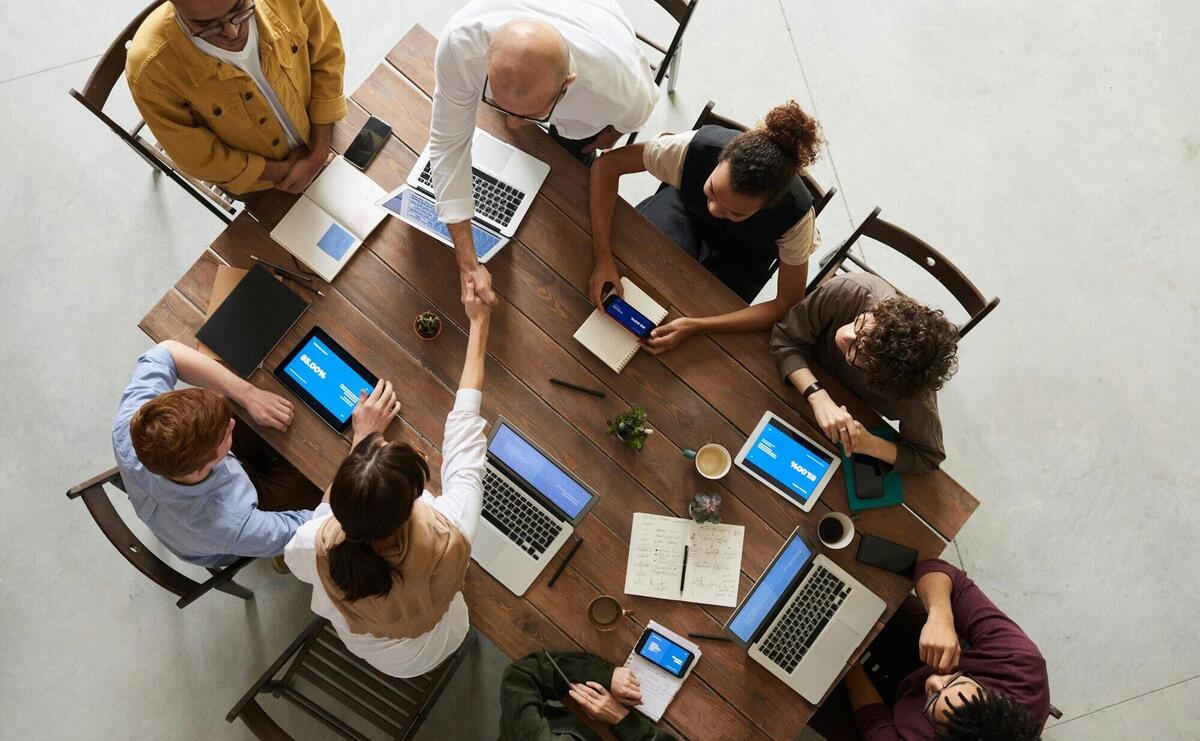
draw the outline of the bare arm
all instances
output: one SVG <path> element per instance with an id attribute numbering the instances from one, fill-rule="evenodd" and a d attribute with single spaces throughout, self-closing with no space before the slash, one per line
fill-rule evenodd
<path id="1" fill-rule="evenodd" d="M 491 306 L 486 303 L 477 295 L 474 281 L 467 278 L 462 298 L 465 310 L 470 322 L 467 351 L 458 389 L 469 389 L 482 390 L 485 372 L 486 350 L 491 314 Z"/>
<path id="2" fill-rule="evenodd" d="M 216 361 L 174 340 L 167 340 L 160 344 L 171 354 L 179 379 L 193 386 L 210 389 L 221 393 L 247 410 L 257 424 L 283 431 L 287 430 L 293 418 L 293 408 L 291 402 L 279 396 L 258 388 L 238 377 Z"/>
<path id="3" fill-rule="evenodd" d="M 603 286 L 607 281 L 612 283 L 621 294 L 620 277 L 612 253 L 612 223 L 618 192 L 619 178 L 625 174 L 645 171 L 643 159 L 644 144 L 638 143 L 614 150 L 598 158 L 590 168 L 589 201 L 592 232 L 594 265 L 589 285 L 589 297 L 597 307 L 601 307 Z"/>

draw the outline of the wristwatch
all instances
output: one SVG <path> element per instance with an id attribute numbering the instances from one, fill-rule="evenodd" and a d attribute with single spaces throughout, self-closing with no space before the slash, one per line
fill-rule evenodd
<path id="1" fill-rule="evenodd" d="M 802 395 L 806 400 L 813 394 L 824 389 L 819 381 L 815 381 L 803 390 Z"/>

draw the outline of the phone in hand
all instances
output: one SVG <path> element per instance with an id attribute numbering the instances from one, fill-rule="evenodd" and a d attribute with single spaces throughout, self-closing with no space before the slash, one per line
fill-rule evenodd
<path id="1" fill-rule="evenodd" d="M 909 578 L 913 577 L 918 557 L 918 550 L 863 532 L 856 557 L 859 561 Z"/>
<path id="2" fill-rule="evenodd" d="M 884 476 L 887 472 L 885 464 L 877 459 L 856 453 L 852 457 L 853 465 L 854 493 L 857 498 L 861 500 L 881 498 L 884 494 Z"/>
<path id="3" fill-rule="evenodd" d="M 651 628 L 647 628 L 640 638 L 635 648 L 636 653 L 676 677 L 681 677 L 685 674 L 695 658 L 694 652 L 674 642 Z"/>
<path id="4" fill-rule="evenodd" d="M 360 170 L 365 170 L 384 145 L 391 132 L 391 127 L 380 119 L 372 115 L 360 130 L 345 152 L 344 158 Z"/>
<path id="5" fill-rule="evenodd" d="M 635 309 L 616 293 L 615 288 L 607 290 L 603 298 L 603 306 L 606 313 L 640 339 L 644 340 L 648 338 L 657 325 Z"/>

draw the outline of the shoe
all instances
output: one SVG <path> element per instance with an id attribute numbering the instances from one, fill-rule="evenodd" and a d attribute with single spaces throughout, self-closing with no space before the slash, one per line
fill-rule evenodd
<path id="1" fill-rule="evenodd" d="M 286 564 L 283 555 L 279 554 L 272 558 L 272 567 L 275 572 L 282 575 L 290 575 L 290 570 Z"/>

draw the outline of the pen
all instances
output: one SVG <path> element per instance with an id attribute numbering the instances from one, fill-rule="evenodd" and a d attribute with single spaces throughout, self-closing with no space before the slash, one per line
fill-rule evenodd
<path id="1" fill-rule="evenodd" d="M 321 291 L 308 284 L 303 283 L 288 275 L 282 274 L 278 274 L 281 279 L 295 283 L 298 287 L 305 288 L 315 293 L 322 298 L 326 295 Z"/>
<path id="2" fill-rule="evenodd" d="M 312 283 L 312 277 L 295 272 L 287 269 L 251 254 L 249 258 L 267 267 L 279 272 L 288 277 L 308 283 Z"/>
<path id="3" fill-rule="evenodd" d="M 548 378 L 549 382 L 584 393 L 601 398 L 606 398 L 606 394 L 602 391 L 597 390 L 585 387 L 556 378 Z"/>
<path id="4" fill-rule="evenodd" d="M 583 538 L 579 537 L 576 541 L 552 576 L 548 583 L 548 587 L 552 588 L 580 547 L 583 542 Z"/>
<path id="5" fill-rule="evenodd" d="M 691 638 L 712 640 L 717 641 L 731 642 L 731 639 L 725 636 L 715 635 L 700 633 L 689 632 L 687 635 Z"/>
<path id="6" fill-rule="evenodd" d="M 688 559 L 688 547 L 686 544 L 684 547 L 682 573 L 681 571 L 680 589 L 681 595 L 684 590 L 684 584 L 686 576 L 687 563 Z"/>

